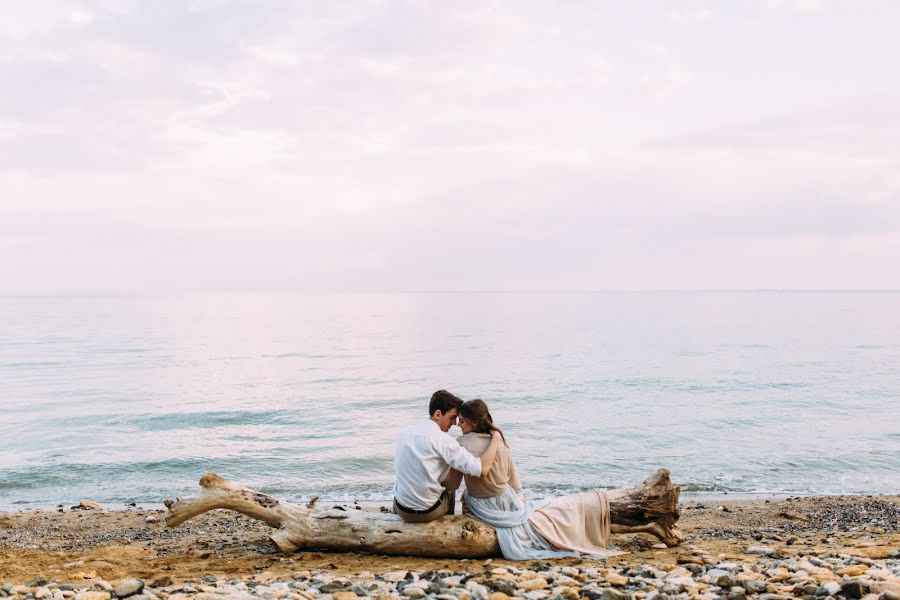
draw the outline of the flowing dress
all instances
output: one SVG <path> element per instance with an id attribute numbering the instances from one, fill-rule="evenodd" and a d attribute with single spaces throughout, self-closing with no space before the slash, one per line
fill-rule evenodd
<path id="1" fill-rule="evenodd" d="M 609 506 L 605 491 L 595 491 L 556 498 L 538 507 L 521 495 L 521 486 L 511 453 L 506 446 L 501 446 L 490 472 L 483 479 L 466 475 L 466 490 L 463 499 L 467 513 L 495 527 L 503 557 L 512 560 L 545 559 L 587 555 L 600 558 L 621 553 L 606 549 L 610 529 Z M 459 444 L 479 457 L 490 444 L 490 435 L 471 433 L 459 437 Z"/>

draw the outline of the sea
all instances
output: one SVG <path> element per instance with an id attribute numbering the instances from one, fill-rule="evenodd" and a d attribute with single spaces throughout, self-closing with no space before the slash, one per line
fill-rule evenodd
<path id="1" fill-rule="evenodd" d="M 392 293 L 374 294 L 208 293 L 110 297 L 1 297 L 0 310 L 0 511 L 48 508 L 89 499 L 109 505 L 150 504 L 198 492 L 198 479 L 208 471 L 281 498 L 300 502 L 315 495 L 330 501 L 381 502 L 391 498 L 394 440 L 401 429 L 427 417 L 428 398 L 439 389 L 486 401 L 511 447 L 528 496 L 539 498 L 590 489 L 634 485 L 664 466 L 686 495 L 876 494 L 900 492 L 900 292 L 764 291 L 549 293 Z"/>

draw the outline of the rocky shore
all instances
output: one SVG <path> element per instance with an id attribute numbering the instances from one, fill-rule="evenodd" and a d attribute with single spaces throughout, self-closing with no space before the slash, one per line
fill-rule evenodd
<path id="1" fill-rule="evenodd" d="M 268 526 L 230 512 L 217 511 L 192 520 L 175 529 L 164 528 L 159 511 L 133 509 L 119 512 L 89 509 L 0 514 L 0 597 L 89 600 L 131 599 L 211 600 L 225 597 L 306 600 L 353 600 L 359 597 L 441 600 L 504 600 L 510 596 L 534 600 L 581 599 L 626 600 L 709 599 L 713 598 L 775 600 L 782 598 L 900 600 L 900 496 L 850 497 L 845 496 L 745 502 L 685 502 L 680 526 L 689 538 L 684 545 L 669 549 L 642 535 L 614 536 L 613 543 L 628 553 L 605 561 L 570 559 L 557 561 L 443 560 L 318 552 L 280 554 L 267 542 Z"/>

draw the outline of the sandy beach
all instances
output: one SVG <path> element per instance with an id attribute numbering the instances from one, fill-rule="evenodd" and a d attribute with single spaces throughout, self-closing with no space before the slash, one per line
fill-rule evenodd
<path id="1" fill-rule="evenodd" d="M 747 501 L 691 500 L 682 503 L 680 526 L 688 540 L 677 548 L 660 548 L 654 539 L 643 535 L 613 536 L 612 543 L 628 553 L 602 562 L 585 559 L 518 562 L 502 560 L 443 560 L 317 551 L 279 554 L 268 540 L 269 526 L 229 511 L 213 511 L 171 529 L 165 526 L 162 511 L 136 507 L 126 510 L 49 510 L 0 513 L 0 596 L 84 597 L 89 590 L 116 597 L 116 584 L 131 577 L 140 580 L 145 597 L 170 597 L 176 594 L 270 594 L 308 598 L 339 594 L 418 597 L 442 591 L 432 580 L 449 580 L 473 597 L 500 593 L 537 599 L 556 597 L 645 597 L 659 594 L 740 598 L 744 595 L 881 597 L 893 600 L 900 591 L 900 496 L 840 496 Z M 412 581 L 428 583 L 409 586 L 408 595 L 400 592 Z M 523 584 L 537 576 L 543 582 Z M 850 590 L 846 583 L 864 582 Z M 450 584 L 447 593 L 460 597 Z M 119 592 L 136 594 L 127 586 Z"/>

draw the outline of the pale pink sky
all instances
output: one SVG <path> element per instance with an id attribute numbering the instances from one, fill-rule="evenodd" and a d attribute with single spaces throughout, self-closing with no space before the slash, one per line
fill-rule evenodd
<path id="1" fill-rule="evenodd" d="M 0 10 L 0 293 L 102 293 L 189 290 L 490 290 L 766 288 L 900 288 L 900 4 L 888 0 L 503 2 L 59 1 L 4 0 Z"/>

